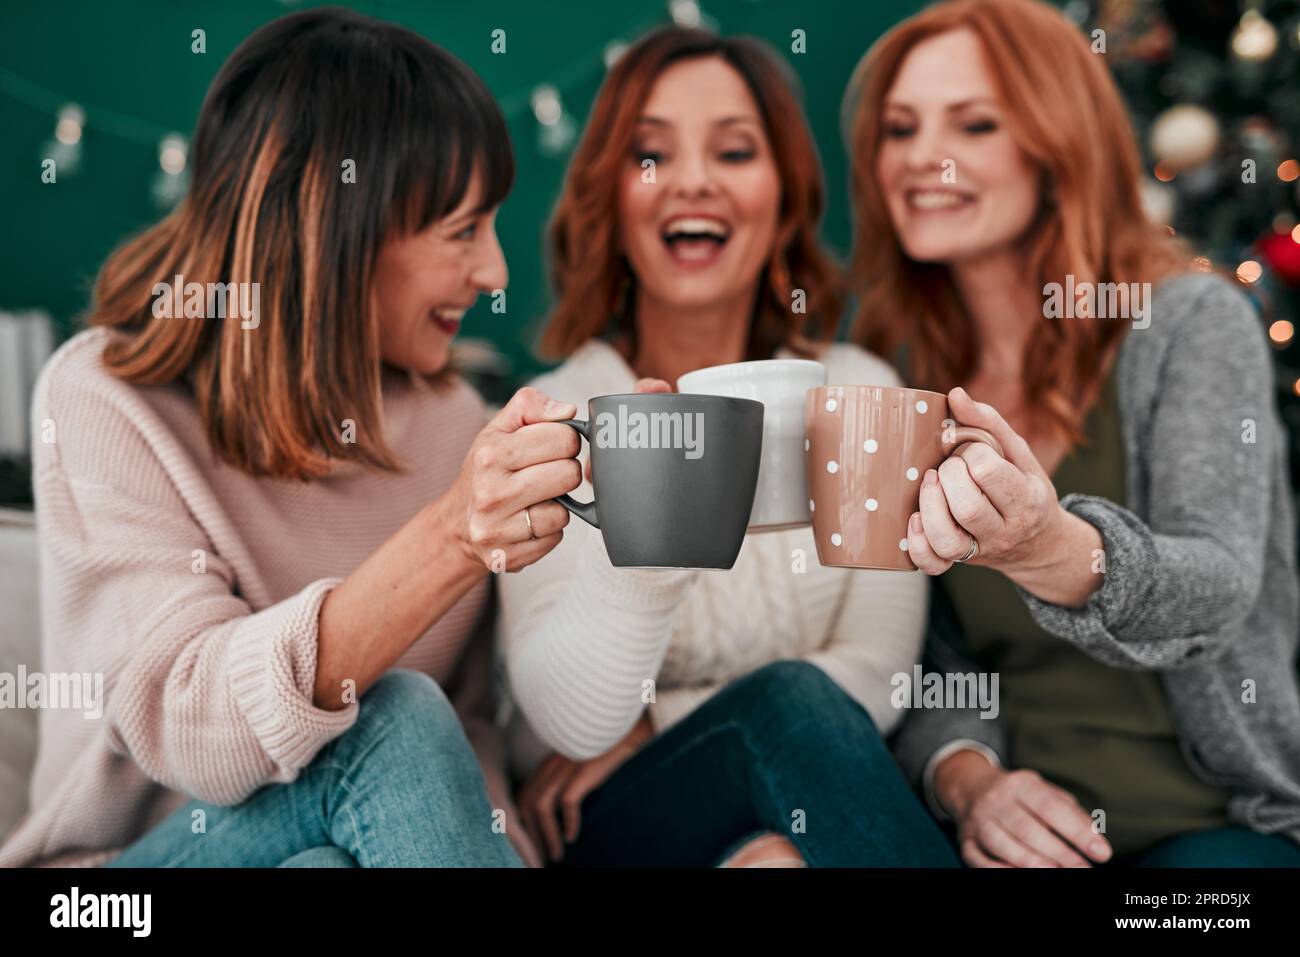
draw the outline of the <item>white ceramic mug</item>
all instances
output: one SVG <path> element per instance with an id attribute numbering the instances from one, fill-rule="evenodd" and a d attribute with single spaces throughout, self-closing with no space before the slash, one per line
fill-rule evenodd
<path id="1" fill-rule="evenodd" d="M 805 466 L 804 402 L 807 390 L 826 385 L 827 373 L 822 363 L 801 359 L 774 359 L 727 364 L 693 371 L 679 377 L 676 385 L 678 392 L 727 396 L 758 400 L 765 405 L 761 459 L 757 487 L 749 523 L 749 531 L 772 530 L 808 525 L 810 521 Z"/>

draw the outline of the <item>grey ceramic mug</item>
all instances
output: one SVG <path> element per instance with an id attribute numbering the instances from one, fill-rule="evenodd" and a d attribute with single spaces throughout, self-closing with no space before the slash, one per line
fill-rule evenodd
<path id="1" fill-rule="evenodd" d="M 566 494 L 556 499 L 574 514 L 600 530 L 612 565 L 623 567 L 732 568 L 742 545 L 757 485 L 763 437 L 763 403 L 754 400 L 721 396 L 657 393 L 598 396 L 588 402 L 589 419 L 566 421 L 590 443 L 594 499 L 582 504 Z"/>

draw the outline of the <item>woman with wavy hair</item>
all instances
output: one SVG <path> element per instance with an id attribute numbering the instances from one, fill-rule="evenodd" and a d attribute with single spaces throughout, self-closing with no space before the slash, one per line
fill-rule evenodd
<path id="1" fill-rule="evenodd" d="M 44 666 L 103 675 L 102 719 L 44 710 L 29 815 L 0 853 L 4 864 L 106 861 L 125 866 L 517 865 L 530 846 L 514 821 L 494 729 L 488 633 L 479 627 L 489 595 L 487 571 L 517 570 L 557 545 L 569 515 L 551 498 L 578 485 L 577 438 L 559 423 L 577 411 L 524 389 L 489 423 L 477 394 L 448 365 L 459 318 L 480 293 L 504 287 L 507 275 L 493 223 L 515 173 L 504 120 L 484 85 L 464 64 L 410 31 L 336 8 L 286 15 L 247 37 L 217 74 L 199 115 L 192 154 L 193 188 L 171 215 L 113 253 L 100 274 L 88 328 L 63 345 L 40 376 L 32 413 L 55 441 L 35 443 L 35 491 L 41 536 Z"/>
<path id="2" fill-rule="evenodd" d="M 913 384 L 948 391 L 955 418 L 995 433 L 1007 456 L 973 444 L 925 476 L 907 540 L 912 559 L 937 582 L 927 650 L 931 667 L 949 672 L 980 668 L 1000 674 L 1001 714 L 995 721 L 955 708 L 918 711 L 904 723 L 896 753 L 941 816 L 952 816 L 962 857 L 972 866 L 1083 866 L 1109 860 L 1155 865 L 1300 864 L 1300 702 L 1296 682 L 1297 602 L 1293 516 L 1267 346 L 1248 301 L 1227 281 L 1194 266 L 1188 250 L 1141 211 L 1139 157 L 1127 114 L 1103 60 L 1058 10 L 1032 0 L 958 0 L 929 7 L 882 37 L 862 62 L 848 101 L 857 236 L 851 274 L 862 296 L 856 332 L 866 346 L 901 359 Z"/>
<path id="3" fill-rule="evenodd" d="M 501 582 L 503 645 L 511 689 L 524 717 L 544 743 L 521 767 L 529 776 L 518 801 L 524 821 L 549 858 L 571 864 L 957 864 L 956 857 L 903 780 L 881 740 L 899 719 L 890 702 L 890 676 L 913 667 L 922 638 L 925 579 L 800 565 L 799 556 L 815 554 L 808 528 L 751 535 L 728 572 L 612 568 L 599 533 L 578 522 L 548 561 Z M 549 232 L 556 301 L 542 340 L 546 350 L 567 360 L 534 385 L 577 406 L 600 394 L 667 390 L 679 375 L 699 367 L 773 357 L 816 357 L 826 364 L 831 382 L 895 383 L 890 367 L 855 346 L 830 344 L 841 309 L 836 270 L 815 239 L 824 196 L 816 152 L 791 85 L 776 56 L 754 40 L 670 27 L 634 43 L 607 75 L 570 168 Z"/>

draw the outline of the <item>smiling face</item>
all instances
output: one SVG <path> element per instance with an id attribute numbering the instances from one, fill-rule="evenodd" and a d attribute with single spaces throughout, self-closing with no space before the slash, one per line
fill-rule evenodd
<path id="1" fill-rule="evenodd" d="M 1033 164 L 1014 139 L 1007 125 L 1007 114 L 977 36 L 961 28 L 920 41 L 905 57 L 884 100 L 881 141 L 876 167 L 878 183 L 902 247 L 910 259 L 957 264 L 996 253 L 1016 243 L 1031 225 L 1040 204 L 1039 176 Z"/>
<path id="2" fill-rule="evenodd" d="M 444 368 L 463 314 L 473 305 L 479 294 L 506 287 L 507 269 L 495 231 L 496 209 L 477 212 L 482 188 L 476 175 L 460 205 L 447 216 L 416 233 L 391 238 L 384 243 L 377 255 L 372 278 L 380 311 L 380 356 L 389 364 L 428 375 Z"/>
<path id="3" fill-rule="evenodd" d="M 618 209 L 621 244 L 643 294 L 671 307 L 688 308 L 722 304 L 754 295 L 757 279 L 773 248 L 780 211 L 781 181 L 757 104 L 741 75 L 721 58 L 710 56 L 677 62 L 660 73 L 642 110 L 620 184 Z M 654 182 L 644 182 L 644 160 L 654 160 Z"/>

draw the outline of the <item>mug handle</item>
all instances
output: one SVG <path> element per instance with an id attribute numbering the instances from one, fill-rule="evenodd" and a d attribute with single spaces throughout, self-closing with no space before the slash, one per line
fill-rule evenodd
<path id="1" fill-rule="evenodd" d="M 971 442 L 981 442 L 991 447 L 1000 457 L 1005 458 L 1005 453 L 997 439 L 990 433 L 985 430 L 975 427 L 957 425 L 949 418 L 944 423 L 941 440 L 945 456 L 949 456 L 962 445 Z"/>
<path id="2" fill-rule="evenodd" d="M 595 499 L 589 502 L 579 502 L 566 493 L 553 499 L 593 527 L 599 529 Z M 582 420 L 573 419 L 556 423 L 570 426 L 590 443 L 590 422 Z"/>

